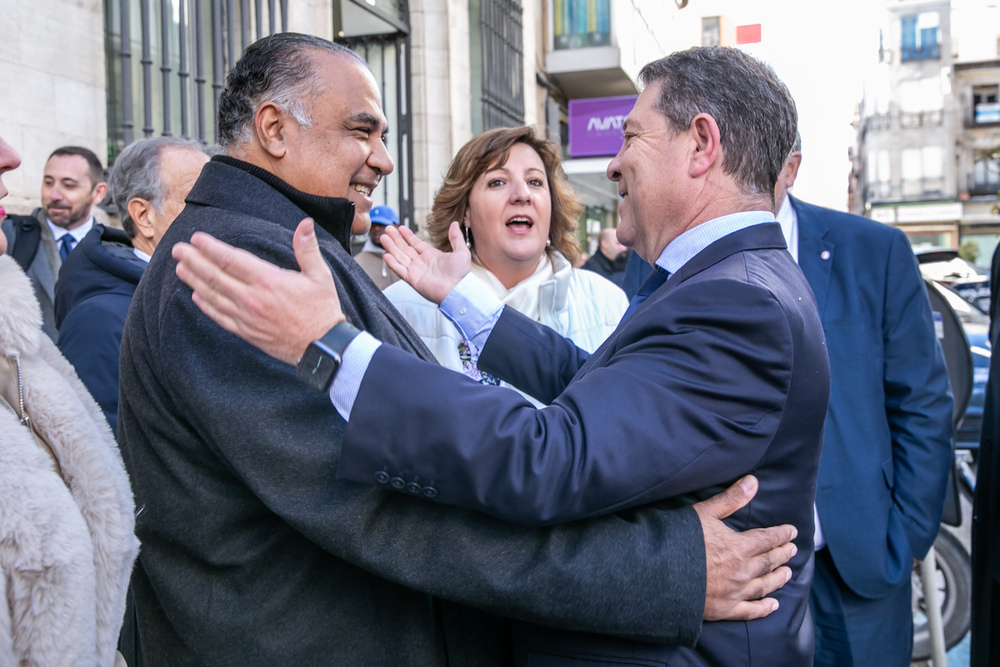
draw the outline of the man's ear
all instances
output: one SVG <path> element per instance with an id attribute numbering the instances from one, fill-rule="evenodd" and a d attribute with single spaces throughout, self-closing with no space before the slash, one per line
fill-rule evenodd
<path id="1" fill-rule="evenodd" d="M 784 174 L 787 189 L 792 188 L 796 179 L 799 168 L 801 164 L 802 157 L 801 153 L 796 151 L 790 154 L 785 167 Z"/>
<path id="2" fill-rule="evenodd" d="M 127 207 L 128 215 L 133 222 L 138 235 L 151 240 L 154 238 L 154 230 L 152 221 L 149 216 L 153 209 L 151 202 L 142 198 L 135 197 L 128 201 Z"/>
<path id="3" fill-rule="evenodd" d="M 105 197 L 107 193 L 107 185 L 104 181 L 96 185 L 92 194 L 92 201 L 94 205 L 99 204 Z"/>
<path id="4" fill-rule="evenodd" d="M 255 113 L 253 121 L 255 133 L 262 148 L 273 158 L 283 158 L 287 150 L 284 141 L 284 115 L 278 107 L 272 101 L 261 105 Z"/>
<path id="5" fill-rule="evenodd" d="M 705 113 L 700 113 L 693 118 L 688 130 L 688 134 L 694 140 L 694 149 L 691 155 L 689 167 L 689 176 L 696 178 L 702 176 L 721 158 L 721 134 L 717 123 L 713 117 Z"/>

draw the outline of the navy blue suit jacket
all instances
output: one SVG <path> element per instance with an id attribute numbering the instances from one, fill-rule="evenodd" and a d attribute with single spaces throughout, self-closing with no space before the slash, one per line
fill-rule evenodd
<path id="1" fill-rule="evenodd" d="M 479 357 L 479 366 L 552 405 L 539 411 L 514 392 L 480 385 L 450 371 L 420 365 L 384 346 L 375 355 L 362 384 L 346 431 L 339 476 L 367 482 L 378 472 L 437 488 L 440 501 L 471 507 L 519 523 L 567 521 L 667 499 L 672 505 L 687 505 L 715 494 L 740 476 L 752 471 L 760 480 L 760 492 L 751 504 L 727 520 L 737 530 L 790 522 L 799 528 L 792 581 L 776 594 L 782 607 L 765 621 L 705 624 L 697 649 L 661 649 L 656 655 L 672 664 L 804 664 L 812 655 L 811 628 L 806 617 L 812 558 L 812 502 L 829 387 L 828 367 L 821 328 L 809 287 L 786 251 L 779 226 L 773 223 L 750 227 L 717 240 L 674 274 L 590 357 L 563 337 L 506 308 Z M 531 640 L 539 651 L 628 652 L 621 642 L 549 631 Z M 386 420 L 384 405 L 408 405 Z"/>
<path id="2" fill-rule="evenodd" d="M 913 558 L 923 558 L 937 535 L 951 460 L 952 400 L 942 353 L 935 333 L 929 301 L 911 247 L 902 231 L 868 219 L 807 204 L 791 198 L 798 220 L 798 262 L 816 297 L 826 339 L 831 371 L 831 390 L 818 483 L 816 502 L 824 537 L 839 574 L 854 592 L 869 599 L 884 596 L 911 576 Z"/>

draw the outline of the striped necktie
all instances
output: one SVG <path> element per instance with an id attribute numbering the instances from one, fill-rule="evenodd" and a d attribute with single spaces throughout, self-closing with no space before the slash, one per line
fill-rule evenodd
<path id="1" fill-rule="evenodd" d="M 68 233 L 63 235 L 60 240 L 59 247 L 60 256 L 62 261 L 65 261 L 72 250 L 74 246 L 73 242 L 75 237 Z"/>
<path id="2" fill-rule="evenodd" d="M 667 271 L 658 266 L 656 266 L 654 271 L 650 273 L 640 287 L 637 293 L 631 300 L 627 310 L 623 316 L 622 320 L 626 319 L 652 294 L 661 286 L 664 284 L 671 274 Z"/>

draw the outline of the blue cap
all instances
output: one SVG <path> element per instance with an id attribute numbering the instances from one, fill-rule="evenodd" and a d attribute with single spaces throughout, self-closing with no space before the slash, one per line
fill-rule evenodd
<path id="1" fill-rule="evenodd" d="M 391 207 L 380 205 L 372 208 L 370 212 L 371 224 L 378 224 L 386 226 L 399 224 L 399 219 L 397 214 Z"/>

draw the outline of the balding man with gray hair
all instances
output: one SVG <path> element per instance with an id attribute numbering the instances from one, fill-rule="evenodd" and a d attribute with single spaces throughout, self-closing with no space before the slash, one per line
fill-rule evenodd
<path id="1" fill-rule="evenodd" d="M 80 243 L 79 251 L 68 256 L 60 271 L 55 293 L 55 319 L 60 332 L 58 345 L 102 409 L 113 430 L 117 431 L 119 352 L 126 315 L 135 289 L 162 235 L 184 207 L 186 197 L 209 157 L 203 145 L 193 140 L 173 137 L 158 137 L 138 141 L 128 146 L 115 161 L 108 178 L 110 190 L 121 216 L 124 231 L 96 224 Z"/>

